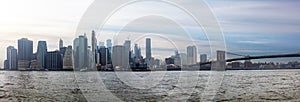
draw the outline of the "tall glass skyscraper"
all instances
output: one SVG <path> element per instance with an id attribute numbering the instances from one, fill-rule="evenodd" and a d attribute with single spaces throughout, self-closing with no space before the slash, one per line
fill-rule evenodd
<path id="1" fill-rule="evenodd" d="M 126 59 L 129 59 L 125 57 L 125 52 L 124 54 L 125 50 L 125 46 L 119 45 L 115 45 L 117 46 L 113 46 L 113 47 L 112 51 L 113 49 L 112 58 L 112 63 L 114 67 L 115 68 L 120 67 L 118 68 L 123 68 L 127 67 L 127 63 L 129 62 L 126 62 Z"/>
<path id="2" fill-rule="evenodd" d="M 74 40 L 73 45 L 74 43 L 73 47 L 74 45 L 74 63 L 75 67 L 74 65 L 75 70 L 78 70 L 83 69 L 88 67 L 88 40 L 85 34 L 83 37 L 82 35 L 80 36 Z"/>
<path id="3" fill-rule="evenodd" d="M 9 46 L 8 48 L 7 46 L 7 69 L 12 70 L 17 70 L 17 48 L 16 50 L 13 46 Z"/>
<path id="4" fill-rule="evenodd" d="M 61 38 L 59 41 L 59 49 L 63 47 L 63 40 Z"/>
<path id="5" fill-rule="evenodd" d="M 151 39 L 150 38 L 146 38 L 146 59 L 151 59 L 152 55 L 151 50 Z"/>
<path id="6" fill-rule="evenodd" d="M 139 44 L 135 44 L 134 49 L 135 58 L 138 59 L 142 58 L 141 57 L 141 50 L 139 46 L 137 45 Z"/>
<path id="7" fill-rule="evenodd" d="M 18 42 L 18 68 L 21 70 L 23 70 L 30 67 L 30 65 L 29 65 L 32 58 L 33 50 L 33 41 L 29 40 L 26 38 L 21 38 L 23 39 L 19 39 Z"/>
<path id="8" fill-rule="evenodd" d="M 195 46 L 188 46 L 187 49 L 187 61 L 188 65 L 195 64 L 197 63 L 197 47 Z"/>
<path id="9" fill-rule="evenodd" d="M 109 61 L 107 63 L 111 64 L 112 62 L 112 55 L 111 57 L 112 53 L 112 44 L 113 46 L 112 41 L 113 40 L 109 39 L 107 41 L 106 39 L 106 44 L 108 49 L 108 53 L 109 52 L 107 61 Z"/>
<path id="10" fill-rule="evenodd" d="M 128 68 L 130 61 L 131 55 L 130 57 L 131 45 L 131 41 L 129 40 L 125 40 L 124 44 L 125 50 L 124 58 L 125 57 L 126 58 L 125 63 L 124 65 L 126 65 L 123 67 Z"/>
<path id="11" fill-rule="evenodd" d="M 66 49 L 66 50 L 63 57 L 63 69 L 66 70 L 72 70 L 73 68 L 73 60 L 72 56 L 73 58 L 72 53 L 73 55 L 72 50 L 72 46 L 68 46 Z"/>
<path id="12" fill-rule="evenodd" d="M 91 50 L 93 58 L 92 60 L 95 60 L 90 63 L 95 63 L 96 65 L 97 61 L 96 58 L 97 60 L 97 52 L 96 54 L 97 47 L 97 43 L 96 34 L 94 30 L 92 31 L 91 42 Z"/>
<path id="13" fill-rule="evenodd" d="M 40 41 L 38 42 L 37 55 L 36 53 L 37 64 L 38 68 L 43 69 L 45 68 L 46 60 L 45 62 L 45 57 L 47 53 L 47 46 L 46 41 Z"/>
<path id="14" fill-rule="evenodd" d="M 113 40 L 110 39 L 106 40 L 106 44 L 107 48 L 111 48 L 112 46 L 112 41 Z"/>

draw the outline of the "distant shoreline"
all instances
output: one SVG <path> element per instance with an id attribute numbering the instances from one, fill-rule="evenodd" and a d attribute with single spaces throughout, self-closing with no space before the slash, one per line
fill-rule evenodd
<path id="1" fill-rule="evenodd" d="M 190 69 L 174 70 L 137 70 L 139 71 L 135 70 L 112 70 L 106 71 L 100 70 L 102 71 L 96 71 L 99 72 L 143 72 L 160 71 L 212 71 L 209 69 L 205 68 L 203 69 L 199 69 L 201 70 L 195 69 Z M 12 71 L 29 72 L 72 72 L 70 71 L 75 72 L 95 72 L 96 70 L 81 71 L 67 70 L 47 70 L 49 71 L 45 70 L 8 70 L 0 69 L 0 71 Z M 232 70 L 295 70 L 300 69 L 300 68 L 227 68 L 225 69 L 229 71 Z"/>

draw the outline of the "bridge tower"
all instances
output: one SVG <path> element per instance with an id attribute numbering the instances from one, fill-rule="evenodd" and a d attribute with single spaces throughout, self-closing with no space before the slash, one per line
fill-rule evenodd
<path id="1" fill-rule="evenodd" d="M 226 69 L 226 60 L 225 56 L 226 58 L 225 53 L 227 52 L 223 51 L 219 51 L 221 50 L 217 51 L 217 60 L 213 62 L 212 61 L 212 66 L 211 67 L 213 71 L 225 71 Z"/>

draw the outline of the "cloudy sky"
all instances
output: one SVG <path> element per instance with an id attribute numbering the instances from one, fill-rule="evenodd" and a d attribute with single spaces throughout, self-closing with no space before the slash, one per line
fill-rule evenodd
<path id="1" fill-rule="evenodd" d="M 291 53 L 300 52 L 300 12 L 300 0 L 206 0 L 219 22 L 223 30 L 227 48 L 228 51 L 247 55 L 261 55 L 270 54 Z M 58 41 L 61 37 L 64 40 L 65 46 L 72 44 L 72 40 L 78 35 L 77 28 L 78 24 L 85 13 L 94 0 L 0 0 L 0 49 L 0 66 L 3 66 L 3 62 L 6 58 L 6 47 L 10 45 L 17 47 L 17 40 L 21 38 L 26 37 L 34 41 L 34 52 L 36 52 L 37 40 L 47 40 L 48 50 L 56 50 L 58 47 Z M 122 44 L 124 39 L 132 39 L 134 43 L 139 43 L 143 48 L 144 44 L 144 37 L 153 37 L 153 42 L 154 56 L 160 58 L 172 55 L 174 49 L 178 48 L 180 51 L 184 52 L 186 46 L 190 45 L 192 41 L 196 43 L 199 49 L 199 53 L 209 53 L 209 43 L 203 31 L 195 26 L 191 21 L 179 12 L 174 12 L 176 8 L 155 4 L 156 3 L 125 7 L 121 10 L 109 19 L 103 29 L 105 31 L 96 37 L 102 42 L 108 38 L 115 39 L 115 44 Z M 143 13 L 143 8 L 152 8 L 147 10 L 158 10 L 160 14 L 173 15 L 177 17 L 177 22 L 159 16 L 151 16 L 139 18 L 132 21 L 119 31 L 119 25 L 129 20 L 133 16 Z M 183 25 L 192 33 L 189 37 L 179 24 L 177 23 L 182 22 L 187 25 Z M 190 2 L 194 9 L 201 8 Z M 94 28 L 97 32 L 98 26 L 93 26 L 91 30 Z M 117 37 L 113 34 L 119 33 Z M 107 3 L 107 7 L 111 4 Z M 91 32 L 85 32 L 88 34 Z M 102 1 L 107 2 L 107 0 Z M 131 12 L 133 10 L 136 12 Z"/>

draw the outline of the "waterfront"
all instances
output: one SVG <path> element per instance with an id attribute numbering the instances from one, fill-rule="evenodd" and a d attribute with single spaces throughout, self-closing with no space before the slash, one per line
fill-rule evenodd
<path id="1" fill-rule="evenodd" d="M 112 101 L 170 101 L 175 100 L 184 101 L 187 97 L 189 101 L 201 101 L 201 94 L 205 88 L 211 72 L 207 71 L 185 71 L 181 72 L 177 71 L 161 72 L 134 72 L 133 74 L 137 75 L 140 77 L 146 77 L 154 73 L 154 77 L 151 81 L 156 80 L 160 82 L 155 86 L 148 89 L 139 89 L 128 86 L 118 78 L 114 72 L 59 72 L 15 71 L 0 71 L 0 102 L 13 101 L 71 101 L 69 102 L 77 101 L 97 101 L 101 100 Z M 259 70 L 243 71 L 237 70 L 235 71 L 216 72 L 224 75 L 221 86 L 214 97 L 213 101 L 296 101 L 300 101 L 300 70 Z M 178 78 L 180 77 L 192 78 L 189 80 L 184 81 L 191 83 L 190 85 L 181 87 L 178 83 Z M 131 72 L 117 72 L 118 76 L 125 76 L 131 74 Z M 193 75 L 197 75 L 197 84 L 192 84 L 193 78 L 192 80 Z M 184 89 L 193 90 L 192 93 L 185 93 Z M 100 81 L 105 85 L 99 86 Z M 138 83 L 136 79 L 130 79 Z M 161 80 L 160 74 L 164 76 Z M 144 82 L 144 84 L 154 84 L 150 83 Z"/>

